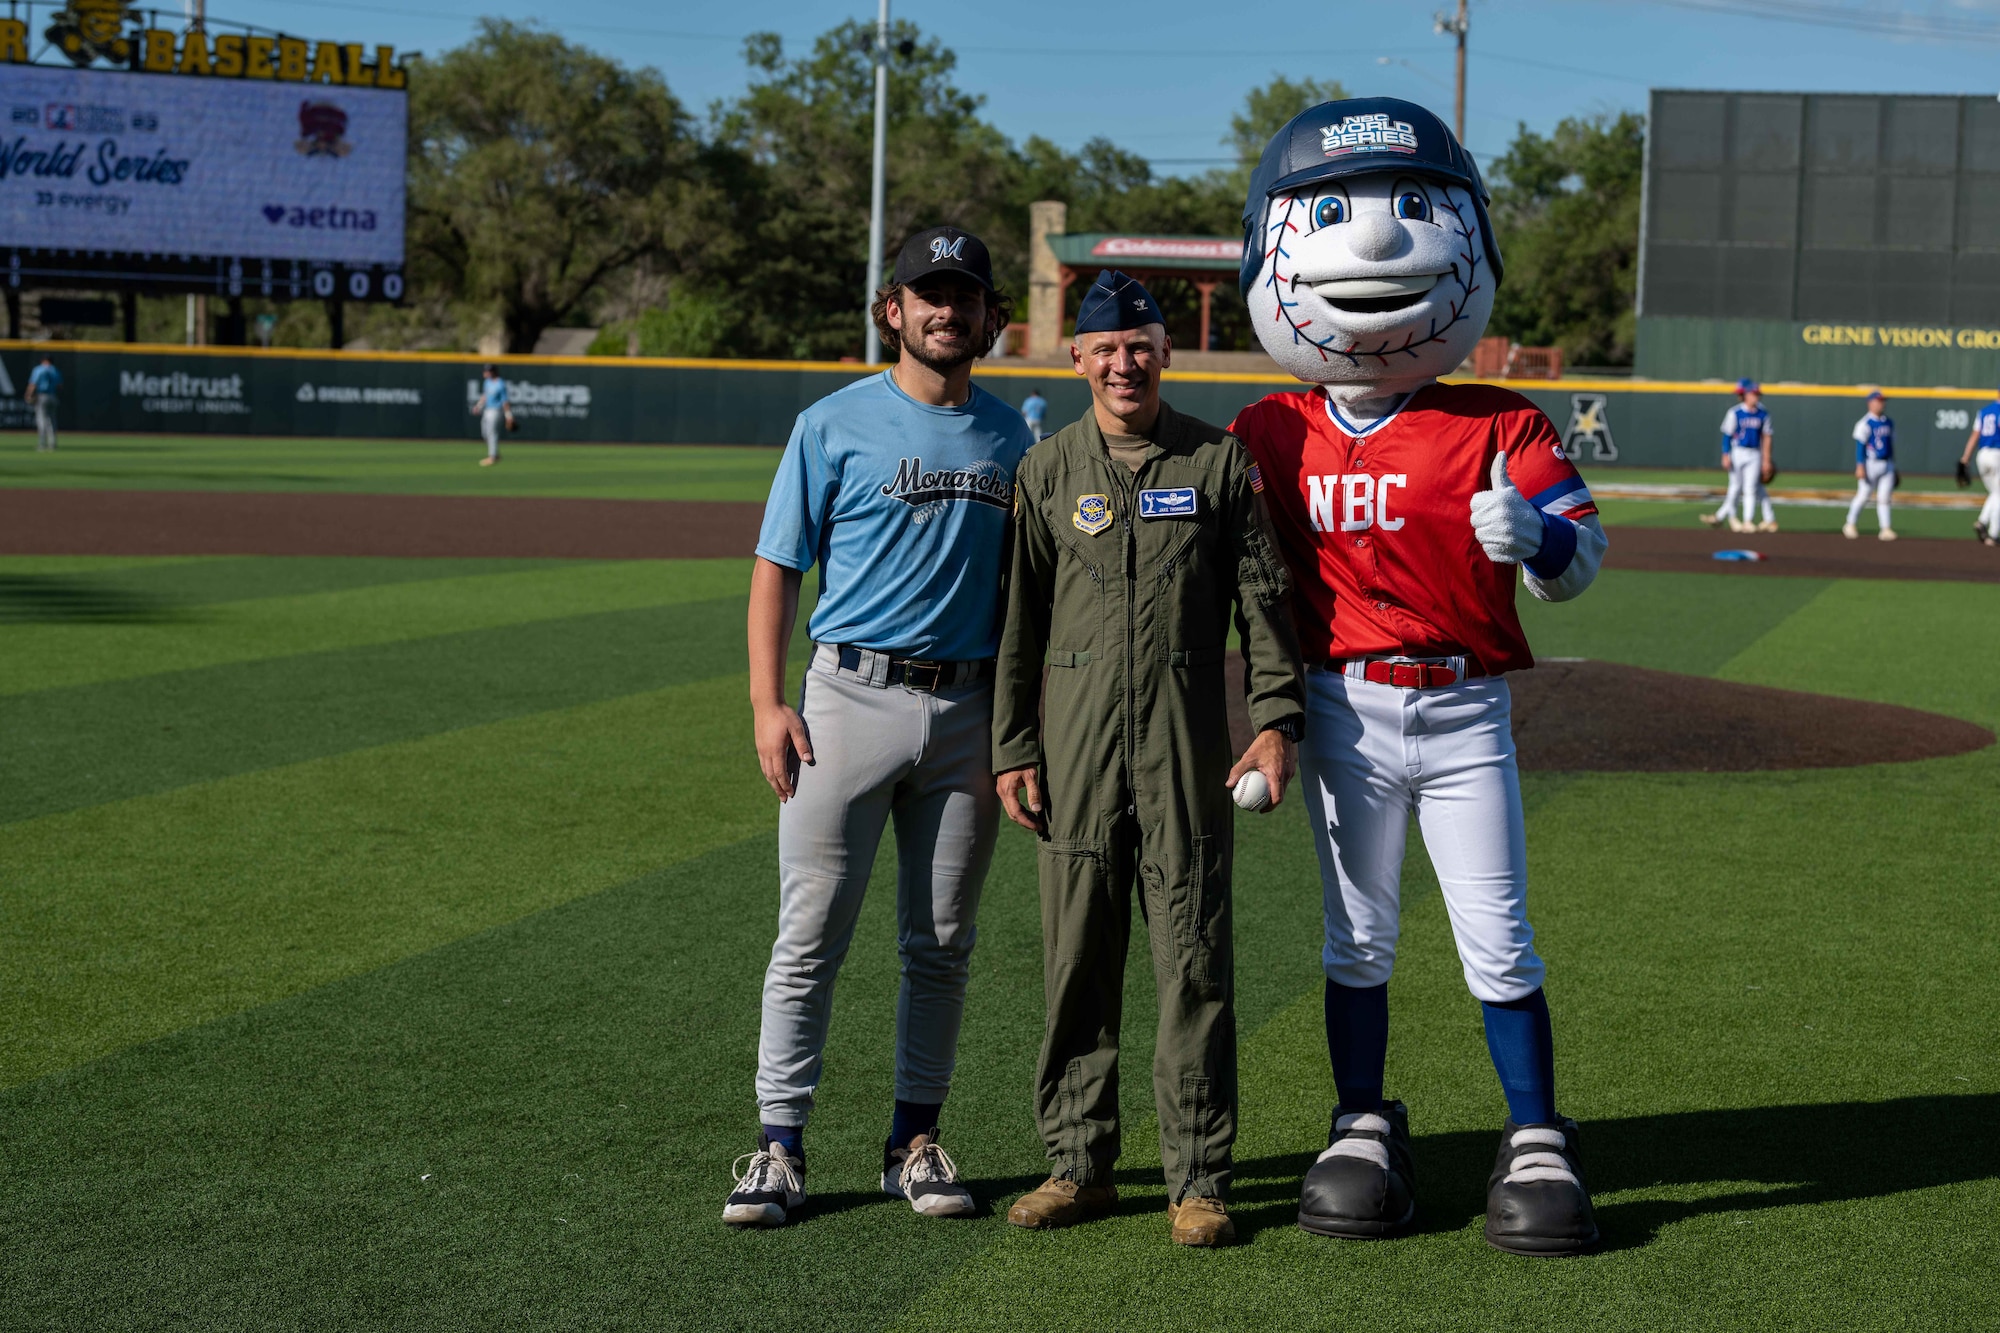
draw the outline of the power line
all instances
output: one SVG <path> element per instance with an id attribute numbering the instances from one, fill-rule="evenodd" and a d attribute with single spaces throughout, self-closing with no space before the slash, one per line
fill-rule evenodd
<path id="1" fill-rule="evenodd" d="M 1712 13 L 1844 29 L 1927 41 L 2000 43 L 2000 26 L 1990 21 L 1859 8 L 1804 0 L 1651 0 L 1657 4 Z"/>

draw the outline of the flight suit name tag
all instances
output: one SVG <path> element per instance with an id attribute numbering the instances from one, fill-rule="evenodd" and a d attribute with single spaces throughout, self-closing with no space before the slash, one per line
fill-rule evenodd
<path id="1" fill-rule="evenodd" d="M 1106 530 L 1112 524 L 1112 516 L 1109 506 L 1108 496 L 1101 494 L 1079 495 L 1075 512 L 1072 520 L 1075 527 L 1087 535 L 1094 536 Z"/>
<path id="2" fill-rule="evenodd" d="M 1141 519 L 1191 518 L 1198 517 L 1198 491 L 1192 487 L 1143 489 L 1139 493 Z"/>

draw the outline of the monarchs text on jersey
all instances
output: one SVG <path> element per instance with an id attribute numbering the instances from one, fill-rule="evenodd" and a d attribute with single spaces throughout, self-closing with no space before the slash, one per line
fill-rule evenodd
<path id="1" fill-rule="evenodd" d="M 1490 675 L 1534 664 L 1513 603 L 1517 566 L 1490 562 L 1475 539 L 1469 518 L 1472 494 L 1488 488 L 1495 451 L 1508 453 L 1507 475 L 1524 497 L 1545 514 L 1574 522 L 1597 510 L 1549 419 L 1524 396 L 1494 386 L 1433 384 L 1417 391 L 1393 414 L 1365 430 L 1348 425 L 1321 391 L 1276 393 L 1242 410 L 1231 428 L 1256 460 L 1278 535 L 1295 580 L 1294 607 L 1307 663 L 1367 655 L 1470 656 Z"/>

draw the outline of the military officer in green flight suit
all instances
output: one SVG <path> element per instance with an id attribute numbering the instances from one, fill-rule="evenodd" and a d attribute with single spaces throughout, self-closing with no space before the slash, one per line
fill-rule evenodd
<path id="1" fill-rule="evenodd" d="M 1124 973 L 1135 888 L 1151 947 L 1161 1015 L 1153 1071 L 1173 1241 L 1190 1245 L 1228 1245 L 1235 1232 L 1226 1210 L 1237 1105 L 1231 926 L 1232 787 L 1254 768 L 1276 804 L 1293 772 L 1303 709 L 1303 671 L 1287 605 L 1288 579 L 1259 493 L 1263 484 L 1245 449 L 1224 430 L 1176 412 L 1159 397 L 1171 347 L 1152 297 L 1126 274 L 1102 271 L 1082 300 L 1070 355 L 1092 392 L 1092 409 L 1027 454 L 1018 470 L 1007 602 L 996 675 L 993 762 L 1007 815 L 1037 833 L 1048 1019 L 1037 1072 L 1037 1114 L 1053 1175 L 1011 1207 L 1007 1220 L 1023 1227 L 1058 1227 L 1104 1215 L 1117 1201 L 1111 1172 L 1120 1150 L 1117 1061 Z M 1257 739 L 1232 766 L 1223 669 L 1233 613 L 1244 655 L 1248 713 Z"/>

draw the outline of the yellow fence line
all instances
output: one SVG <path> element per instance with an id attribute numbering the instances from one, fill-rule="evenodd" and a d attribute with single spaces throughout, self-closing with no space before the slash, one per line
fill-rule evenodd
<path id="1" fill-rule="evenodd" d="M 35 341 L 0 339 L 0 351 L 235 357 L 481 365 L 590 367 L 847 374 L 858 376 L 877 372 L 857 362 L 787 360 L 506 354 L 490 356 L 467 352 L 367 351 L 71 341 Z M 1733 380 L 1663 381 L 1620 377 L 1579 377 L 1556 380 L 1515 379 L 1484 381 L 1519 390 L 1733 395 Z M 1996 396 L 1989 390 L 1947 386 L 1820 385 L 1775 383 L 1763 387 L 1765 397 L 1827 397 L 1859 399 L 1877 389 L 1891 397 L 1958 398 L 1981 401 Z M 1298 387 L 1302 382 L 1279 372 L 1167 371 L 1166 380 L 1193 383 L 1240 383 Z M 981 362 L 977 373 L 990 377 L 1049 379 L 1062 373 L 1062 366 L 1024 366 Z M 1482 382 L 1469 377 L 1452 377 L 1447 383 Z"/>

